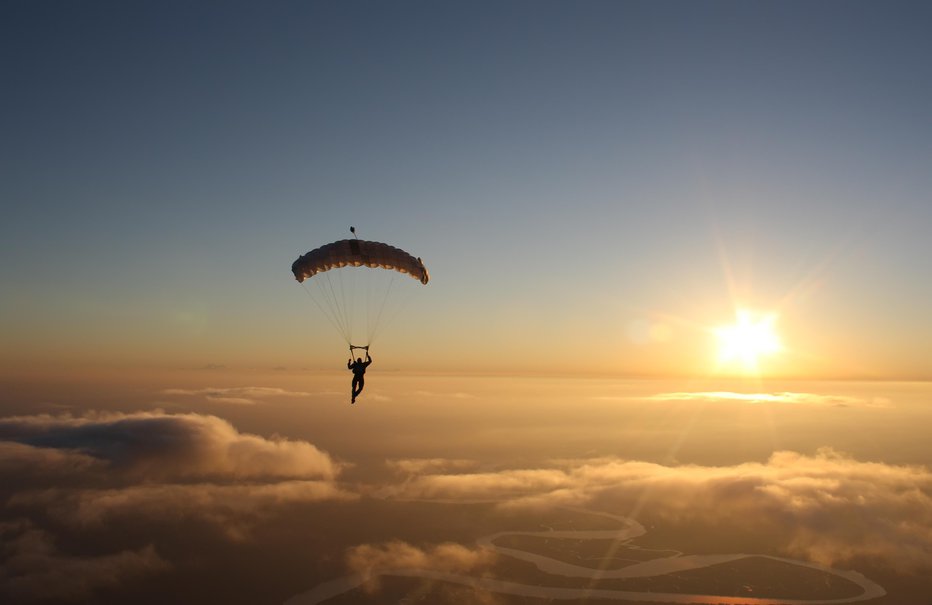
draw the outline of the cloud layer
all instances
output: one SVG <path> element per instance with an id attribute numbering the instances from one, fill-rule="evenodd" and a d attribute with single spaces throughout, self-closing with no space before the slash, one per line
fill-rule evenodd
<path id="1" fill-rule="evenodd" d="M 227 421 L 211 415 L 171 414 L 158 411 L 132 413 L 90 413 L 83 416 L 36 415 L 0 418 L 0 497 L 8 520 L 0 522 L 0 596 L 20 602 L 40 598 L 85 599 L 96 589 L 115 586 L 129 579 L 162 572 L 173 567 L 158 550 L 159 531 L 173 532 L 182 523 L 193 522 L 199 527 L 212 527 L 220 539 L 247 540 L 254 525 L 290 505 L 356 498 L 334 482 L 342 466 L 309 442 L 241 433 Z M 114 521 L 121 527 L 145 527 L 153 542 L 108 552 L 72 554 L 59 549 L 58 532 L 82 537 L 81 543 L 94 544 L 96 535 L 109 535 Z"/>
<path id="2" fill-rule="evenodd" d="M 889 399 L 880 397 L 867 398 L 838 395 L 826 395 L 798 392 L 747 393 L 725 391 L 709 391 L 707 392 L 674 392 L 652 395 L 647 399 L 662 401 L 735 401 L 751 403 L 778 403 L 823 406 L 834 406 L 843 407 L 852 406 L 875 407 L 888 407 L 892 404 Z"/>
<path id="3" fill-rule="evenodd" d="M 167 570 L 171 565 L 158 555 L 151 544 L 137 550 L 128 550 L 100 556 L 69 556 L 59 551 L 51 534 L 36 527 L 28 521 L 21 520 L 13 523 L 0 523 L 0 540 L 3 544 L 0 571 L 0 595 L 5 595 L 13 600 L 86 598 L 97 588 L 117 585 L 128 578 Z"/>
<path id="4" fill-rule="evenodd" d="M 720 524 L 727 521 L 734 531 L 778 536 L 784 553 L 830 566 L 860 557 L 871 557 L 900 570 L 932 570 L 932 473 L 924 467 L 891 465 L 859 461 L 826 448 L 810 456 L 792 452 L 777 452 L 766 461 L 719 467 L 687 465 L 668 466 L 647 462 L 605 458 L 588 461 L 558 461 L 548 468 L 506 470 L 495 472 L 422 474 L 395 488 L 395 496 L 407 499 L 462 500 L 496 500 L 510 507 L 530 507 L 595 505 L 620 514 L 636 516 L 647 509 L 653 518 L 680 524 Z"/>
<path id="5" fill-rule="evenodd" d="M 208 402 L 241 405 L 251 405 L 262 403 L 263 398 L 287 396 L 308 396 L 312 394 L 300 391 L 291 391 L 276 387 L 267 387 L 248 386 L 244 387 L 210 387 L 198 389 L 190 389 L 172 388 L 162 390 L 163 394 L 173 396 L 189 396 L 204 397 Z"/>
<path id="6" fill-rule="evenodd" d="M 448 542 L 434 545 L 427 548 L 420 548 L 403 541 L 393 541 L 383 544 L 364 544 L 351 548 L 346 555 L 347 565 L 351 570 L 369 575 L 381 571 L 396 569 L 408 569 L 428 570 L 463 573 L 490 565 L 495 560 L 495 552 L 482 548 L 471 548 L 455 543 Z"/>
<path id="7" fill-rule="evenodd" d="M 479 464 L 476 461 L 468 459 L 424 458 L 407 458 L 405 459 L 394 459 L 386 461 L 386 466 L 392 470 L 400 473 L 409 474 L 419 474 L 428 472 L 435 473 L 441 471 L 459 470 L 473 468 Z"/>

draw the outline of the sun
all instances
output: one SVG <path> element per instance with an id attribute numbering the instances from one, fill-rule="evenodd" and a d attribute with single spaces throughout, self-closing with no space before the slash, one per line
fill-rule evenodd
<path id="1" fill-rule="evenodd" d="M 756 314 L 744 309 L 736 311 L 736 320 L 733 325 L 718 327 L 714 331 L 718 339 L 718 357 L 720 365 L 725 367 L 738 368 L 748 373 L 757 373 L 759 369 L 759 361 L 761 357 L 769 356 L 782 351 L 782 345 L 774 327 L 778 316 L 774 314 Z"/>

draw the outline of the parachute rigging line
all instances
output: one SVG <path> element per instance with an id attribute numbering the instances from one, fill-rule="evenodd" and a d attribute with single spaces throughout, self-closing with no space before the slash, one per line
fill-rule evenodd
<path id="1" fill-rule="evenodd" d="M 349 339 L 348 328 L 349 324 L 345 312 L 345 305 L 341 305 L 337 297 L 336 292 L 329 274 L 325 274 L 325 280 L 321 284 L 321 289 L 325 299 L 333 310 L 339 324 L 341 332 L 347 340 Z M 325 282 L 329 290 L 329 299 L 327 297 L 328 291 L 323 290 L 322 284 Z"/>
<path id="2" fill-rule="evenodd" d="M 327 309 L 317 300 L 304 283 L 301 283 L 302 287 L 309 297 L 322 313 L 328 321 L 339 333 L 343 334 L 343 331 L 338 323 L 332 315 L 332 313 Z"/>
<path id="3" fill-rule="evenodd" d="M 397 278 L 397 274 L 393 274 L 388 286 L 386 289 L 376 316 L 368 335 L 368 339 L 371 344 L 374 341 L 382 326 L 381 319 L 386 306 L 387 301 Z"/>
<path id="4" fill-rule="evenodd" d="M 399 248 L 384 243 L 359 239 L 355 229 L 351 226 L 352 239 L 344 239 L 320 246 L 300 256 L 292 264 L 292 273 L 324 317 L 343 337 L 349 347 L 364 348 L 353 343 L 366 338 L 366 348 L 380 335 L 388 320 L 394 318 L 400 310 L 394 292 L 402 286 L 396 286 L 396 282 L 407 281 L 398 279 L 399 272 L 423 284 L 428 284 L 429 274 L 421 259 Z M 303 282 L 313 279 L 317 286 L 309 286 Z"/>

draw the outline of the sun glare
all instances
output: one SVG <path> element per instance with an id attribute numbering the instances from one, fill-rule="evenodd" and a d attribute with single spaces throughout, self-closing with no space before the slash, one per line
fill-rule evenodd
<path id="1" fill-rule="evenodd" d="M 759 372 L 759 358 L 777 353 L 783 349 L 780 340 L 775 330 L 776 314 L 756 315 L 746 310 L 738 310 L 735 324 L 728 326 L 723 326 L 715 329 L 719 347 L 719 363 L 725 367 L 739 368 L 746 372 Z"/>

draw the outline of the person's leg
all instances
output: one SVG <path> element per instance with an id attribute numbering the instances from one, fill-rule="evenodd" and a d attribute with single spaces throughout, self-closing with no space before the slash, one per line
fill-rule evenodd
<path id="1" fill-rule="evenodd" d="M 358 396 L 363 390 L 364 386 L 364 376 L 363 378 L 362 376 L 358 378 L 358 388 L 356 388 L 354 395 L 354 397 Z"/>
<path id="2" fill-rule="evenodd" d="M 354 376 L 352 383 L 351 396 L 352 402 L 354 403 L 357 396 L 361 388 L 359 388 L 359 383 L 360 381 L 359 377 Z"/>

